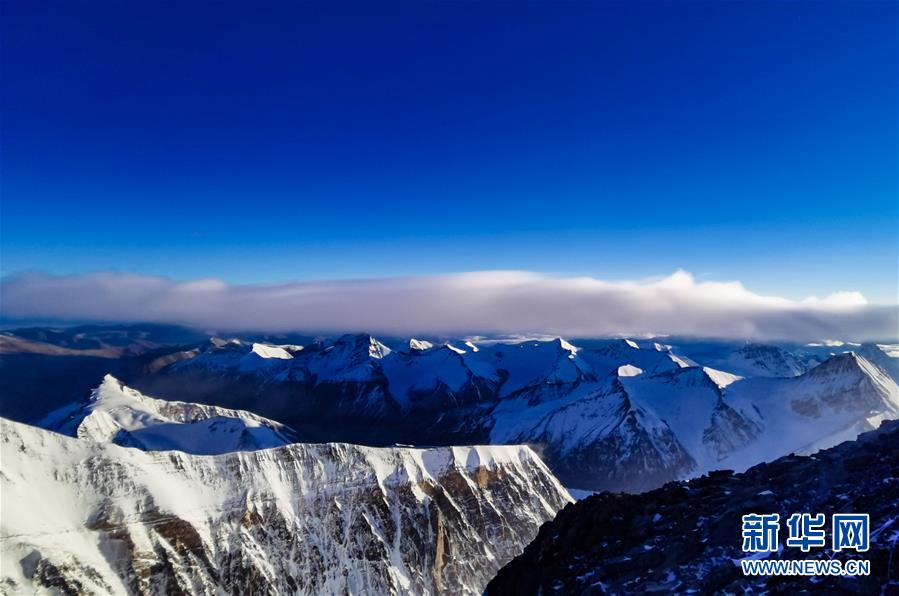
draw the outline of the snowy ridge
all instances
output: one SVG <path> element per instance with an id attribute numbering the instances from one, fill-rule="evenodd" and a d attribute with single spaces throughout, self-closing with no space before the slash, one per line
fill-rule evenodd
<path id="1" fill-rule="evenodd" d="M 107 442 L 148 450 L 165 450 L 172 449 L 198 454 L 215 454 L 238 450 L 275 447 L 295 442 L 293 431 L 284 425 L 249 412 L 205 405 L 151 398 L 125 386 L 113 376 L 106 375 L 101 385 L 93 391 L 87 403 L 76 403 L 51 413 L 38 426 L 94 442 Z"/>
<path id="2" fill-rule="evenodd" d="M 195 351 L 190 358 L 179 359 L 173 364 L 172 369 L 198 366 L 233 374 L 245 374 L 259 376 L 274 374 L 283 369 L 295 355 L 303 350 L 303 346 L 291 345 L 275 345 L 231 339 L 225 340 L 213 337 L 203 346 Z"/>
<path id="3" fill-rule="evenodd" d="M 412 594 L 429 593 L 480 594 L 490 577 L 536 535 L 538 527 L 572 499 L 534 453 L 525 446 L 462 447 L 429 449 L 369 448 L 346 444 L 295 444 L 273 449 L 200 457 L 177 452 L 147 452 L 76 439 L 3 419 L 2 424 L 2 574 L 0 586 L 10 593 L 57 589 L 85 594 L 182 592 L 200 594 L 276 592 L 298 594 L 343 593 Z"/>

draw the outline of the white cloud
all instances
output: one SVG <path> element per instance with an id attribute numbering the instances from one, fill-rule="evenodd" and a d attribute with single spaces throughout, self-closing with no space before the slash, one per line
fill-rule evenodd
<path id="1" fill-rule="evenodd" d="M 0 310 L 6 318 L 51 318 L 75 320 L 169 322 L 211 329 L 326 332 L 361 331 L 398 334 L 540 333 L 576 336 L 624 334 L 635 335 L 660 334 L 742 338 L 812 340 L 835 336 L 847 340 L 889 339 L 897 337 L 897 307 L 869 305 L 861 294 L 852 291 L 798 301 L 753 293 L 738 282 L 696 281 L 692 275 L 680 270 L 666 277 L 640 281 L 607 281 L 585 277 L 558 278 L 522 271 L 490 271 L 437 276 L 369 280 L 234 286 L 212 278 L 180 283 L 165 278 L 114 273 L 61 276 L 30 274 L 3 279 Z"/>

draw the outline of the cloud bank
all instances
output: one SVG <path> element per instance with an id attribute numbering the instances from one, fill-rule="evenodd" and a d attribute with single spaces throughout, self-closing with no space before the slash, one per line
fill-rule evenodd
<path id="1" fill-rule="evenodd" d="M 115 273 L 57 276 L 27 273 L 0 281 L 0 312 L 7 318 L 177 323 L 212 330 L 306 331 L 315 333 L 366 332 L 401 335 L 421 334 L 440 335 L 541 333 L 573 337 L 618 335 L 688 335 L 710 337 L 809 341 L 830 338 L 857 341 L 897 337 L 897 307 L 869 305 L 857 291 L 798 301 L 753 293 L 738 282 L 697 282 L 691 274 L 680 270 L 667 277 L 640 281 L 606 281 L 585 277 L 554 277 L 522 271 L 491 271 L 437 276 L 334 282 L 307 282 L 276 285 L 230 285 L 218 280 L 174 281 L 167 278 Z"/>

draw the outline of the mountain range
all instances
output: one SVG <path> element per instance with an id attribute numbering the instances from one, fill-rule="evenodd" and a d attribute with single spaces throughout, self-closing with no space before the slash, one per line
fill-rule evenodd
<path id="1" fill-rule="evenodd" d="M 814 364 L 779 347 L 747 344 L 717 357 L 716 361 L 742 363 L 736 370 L 765 373 L 750 377 L 706 366 L 664 344 L 623 339 L 594 342 L 584 349 L 562 339 L 438 343 L 415 339 L 390 345 L 368 335 L 351 335 L 305 345 L 274 346 L 239 340 L 212 340 L 138 380 L 137 386 L 199 401 L 252 410 L 282 421 L 315 440 L 337 440 L 370 444 L 533 444 L 566 486 L 579 489 L 640 491 L 723 467 L 739 470 L 795 451 L 807 452 L 833 445 L 877 426 L 880 420 L 899 417 L 899 390 L 886 365 L 869 360 L 878 353 L 887 364 L 895 360 L 877 345 L 835 354 Z"/>
<path id="2" fill-rule="evenodd" d="M 115 429 L 118 444 L 155 448 L 165 445 L 198 454 L 281 444 L 299 439 L 309 442 L 347 442 L 370 445 L 529 444 L 540 453 L 563 483 L 571 489 L 640 491 L 723 467 L 740 470 L 794 451 L 809 452 L 843 441 L 899 415 L 899 352 L 886 345 L 777 345 L 660 338 L 655 339 L 467 338 L 376 338 L 362 333 L 331 338 L 252 336 L 198 339 L 195 331 L 153 327 L 147 330 L 123 326 L 6 332 L 0 350 L 6 394 L 23 398 L 4 401 L 4 415 L 74 436 L 75 428 L 63 428 L 59 419 L 70 418 L 88 427 L 101 418 Z M 103 368 L 142 393 L 143 418 L 155 420 L 153 427 L 134 430 L 111 414 L 103 387 L 97 389 Z M 69 371 L 65 380 L 16 382 L 18 359 L 39 358 L 48 380 L 68 362 L 77 362 L 85 372 Z M 169 400 L 209 405 L 186 416 L 158 409 Z M 38 394 L 57 409 L 28 416 L 15 415 L 19 403 L 33 408 Z M 216 442 L 198 443 L 190 437 L 201 424 L 218 431 Z M 211 408 L 247 412 L 225 417 Z M 96 389 L 78 391 L 90 377 Z M 165 397 L 158 404 L 149 395 Z"/>

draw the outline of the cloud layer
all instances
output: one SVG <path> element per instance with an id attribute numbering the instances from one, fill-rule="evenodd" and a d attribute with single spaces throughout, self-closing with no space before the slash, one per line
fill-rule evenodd
<path id="1" fill-rule="evenodd" d="M 0 284 L 0 312 L 7 318 L 43 318 L 71 320 L 166 322 L 217 330 L 299 331 L 319 333 L 354 332 L 449 335 L 542 333 L 567 336 L 632 335 L 666 334 L 729 338 L 777 339 L 802 341 L 832 338 L 854 341 L 897 337 L 897 307 L 869 305 L 859 292 L 847 292 L 799 301 L 753 293 L 737 282 L 698 282 L 684 270 L 660 279 L 610 282 L 586 277 L 561 278 L 520 271 L 492 271 L 449 275 L 354 281 L 293 283 L 280 285 L 230 285 L 218 280 L 176 282 L 166 278 L 114 273 L 61 276 L 29 274 L 4 279 Z"/>

